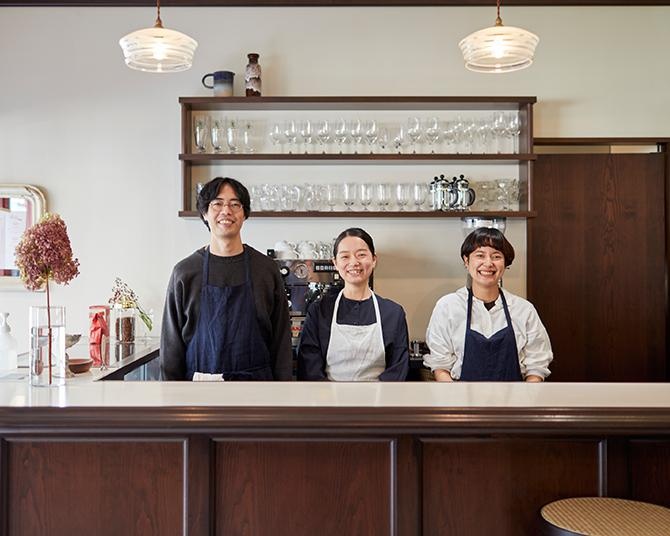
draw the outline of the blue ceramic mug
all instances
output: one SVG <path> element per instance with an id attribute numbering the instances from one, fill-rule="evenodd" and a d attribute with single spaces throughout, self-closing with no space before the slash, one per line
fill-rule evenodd
<path id="1" fill-rule="evenodd" d="M 202 79 L 202 84 L 209 89 L 213 89 L 214 96 L 227 97 L 233 96 L 233 80 L 235 73 L 230 71 L 214 71 L 216 72 L 206 74 Z M 212 76 L 213 81 L 213 85 L 209 85 L 205 80 Z"/>

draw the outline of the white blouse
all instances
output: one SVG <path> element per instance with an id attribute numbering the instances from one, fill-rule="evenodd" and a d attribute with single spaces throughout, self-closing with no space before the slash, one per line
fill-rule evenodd
<path id="1" fill-rule="evenodd" d="M 441 369 L 449 371 L 453 379 L 460 378 L 463 360 L 467 314 L 468 291 L 465 286 L 455 292 L 444 296 L 438 301 L 433 311 L 427 331 L 426 340 L 430 353 L 424 356 L 424 364 L 432 370 Z M 532 304 L 524 299 L 504 290 L 515 336 L 521 373 L 524 378 L 529 375 L 536 375 L 545 378 L 550 374 L 548 367 L 553 358 L 550 341 L 546 330 Z M 488 338 L 508 325 L 500 295 L 491 309 L 487 311 L 483 301 L 473 296 L 471 324 L 470 328 Z"/>

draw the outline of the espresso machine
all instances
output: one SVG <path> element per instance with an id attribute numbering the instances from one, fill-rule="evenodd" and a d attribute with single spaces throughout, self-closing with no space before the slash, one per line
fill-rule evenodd
<path id="1" fill-rule="evenodd" d="M 283 279 L 291 318 L 292 342 L 295 348 L 299 340 L 301 328 L 310 304 L 320 299 L 324 295 L 330 292 L 337 292 L 343 287 L 343 283 L 336 269 L 330 260 L 322 259 L 275 259 Z"/>

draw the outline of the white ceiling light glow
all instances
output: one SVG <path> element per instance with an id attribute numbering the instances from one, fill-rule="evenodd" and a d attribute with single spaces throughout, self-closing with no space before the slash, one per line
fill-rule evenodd
<path id="1" fill-rule="evenodd" d="M 167 73 L 184 71 L 192 67 L 194 53 L 198 45 L 194 39 L 180 32 L 163 27 L 160 15 L 160 0 L 157 0 L 157 18 L 153 27 L 139 30 L 130 33 L 120 39 L 119 43 L 123 51 L 126 65 L 130 68 L 146 72 Z"/>
<path id="2" fill-rule="evenodd" d="M 497 17 L 494 27 L 486 28 L 473 33 L 464 38 L 459 44 L 467 69 L 477 72 L 488 73 L 502 73 L 516 71 L 529 67 L 533 61 L 536 47 L 539 42 L 539 36 L 521 28 L 503 25 L 500 15 L 500 0 L 497 0 Z"/>

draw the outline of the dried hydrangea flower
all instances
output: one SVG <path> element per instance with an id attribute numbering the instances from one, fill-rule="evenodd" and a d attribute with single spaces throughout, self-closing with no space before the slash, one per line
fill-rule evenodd
<path id="1" fill-rule="evenodd" d="M 16 248 L 16 264 L 20 271 L 21 278 L 29 290 L 40 290 L 50 279 L 60 284 L 67 284 L 79 274 L 79 261 L 73 257 L 70 241 L 65 223 L 59 215 L 46 213 L 37 223 L 26 230 Z"/>

